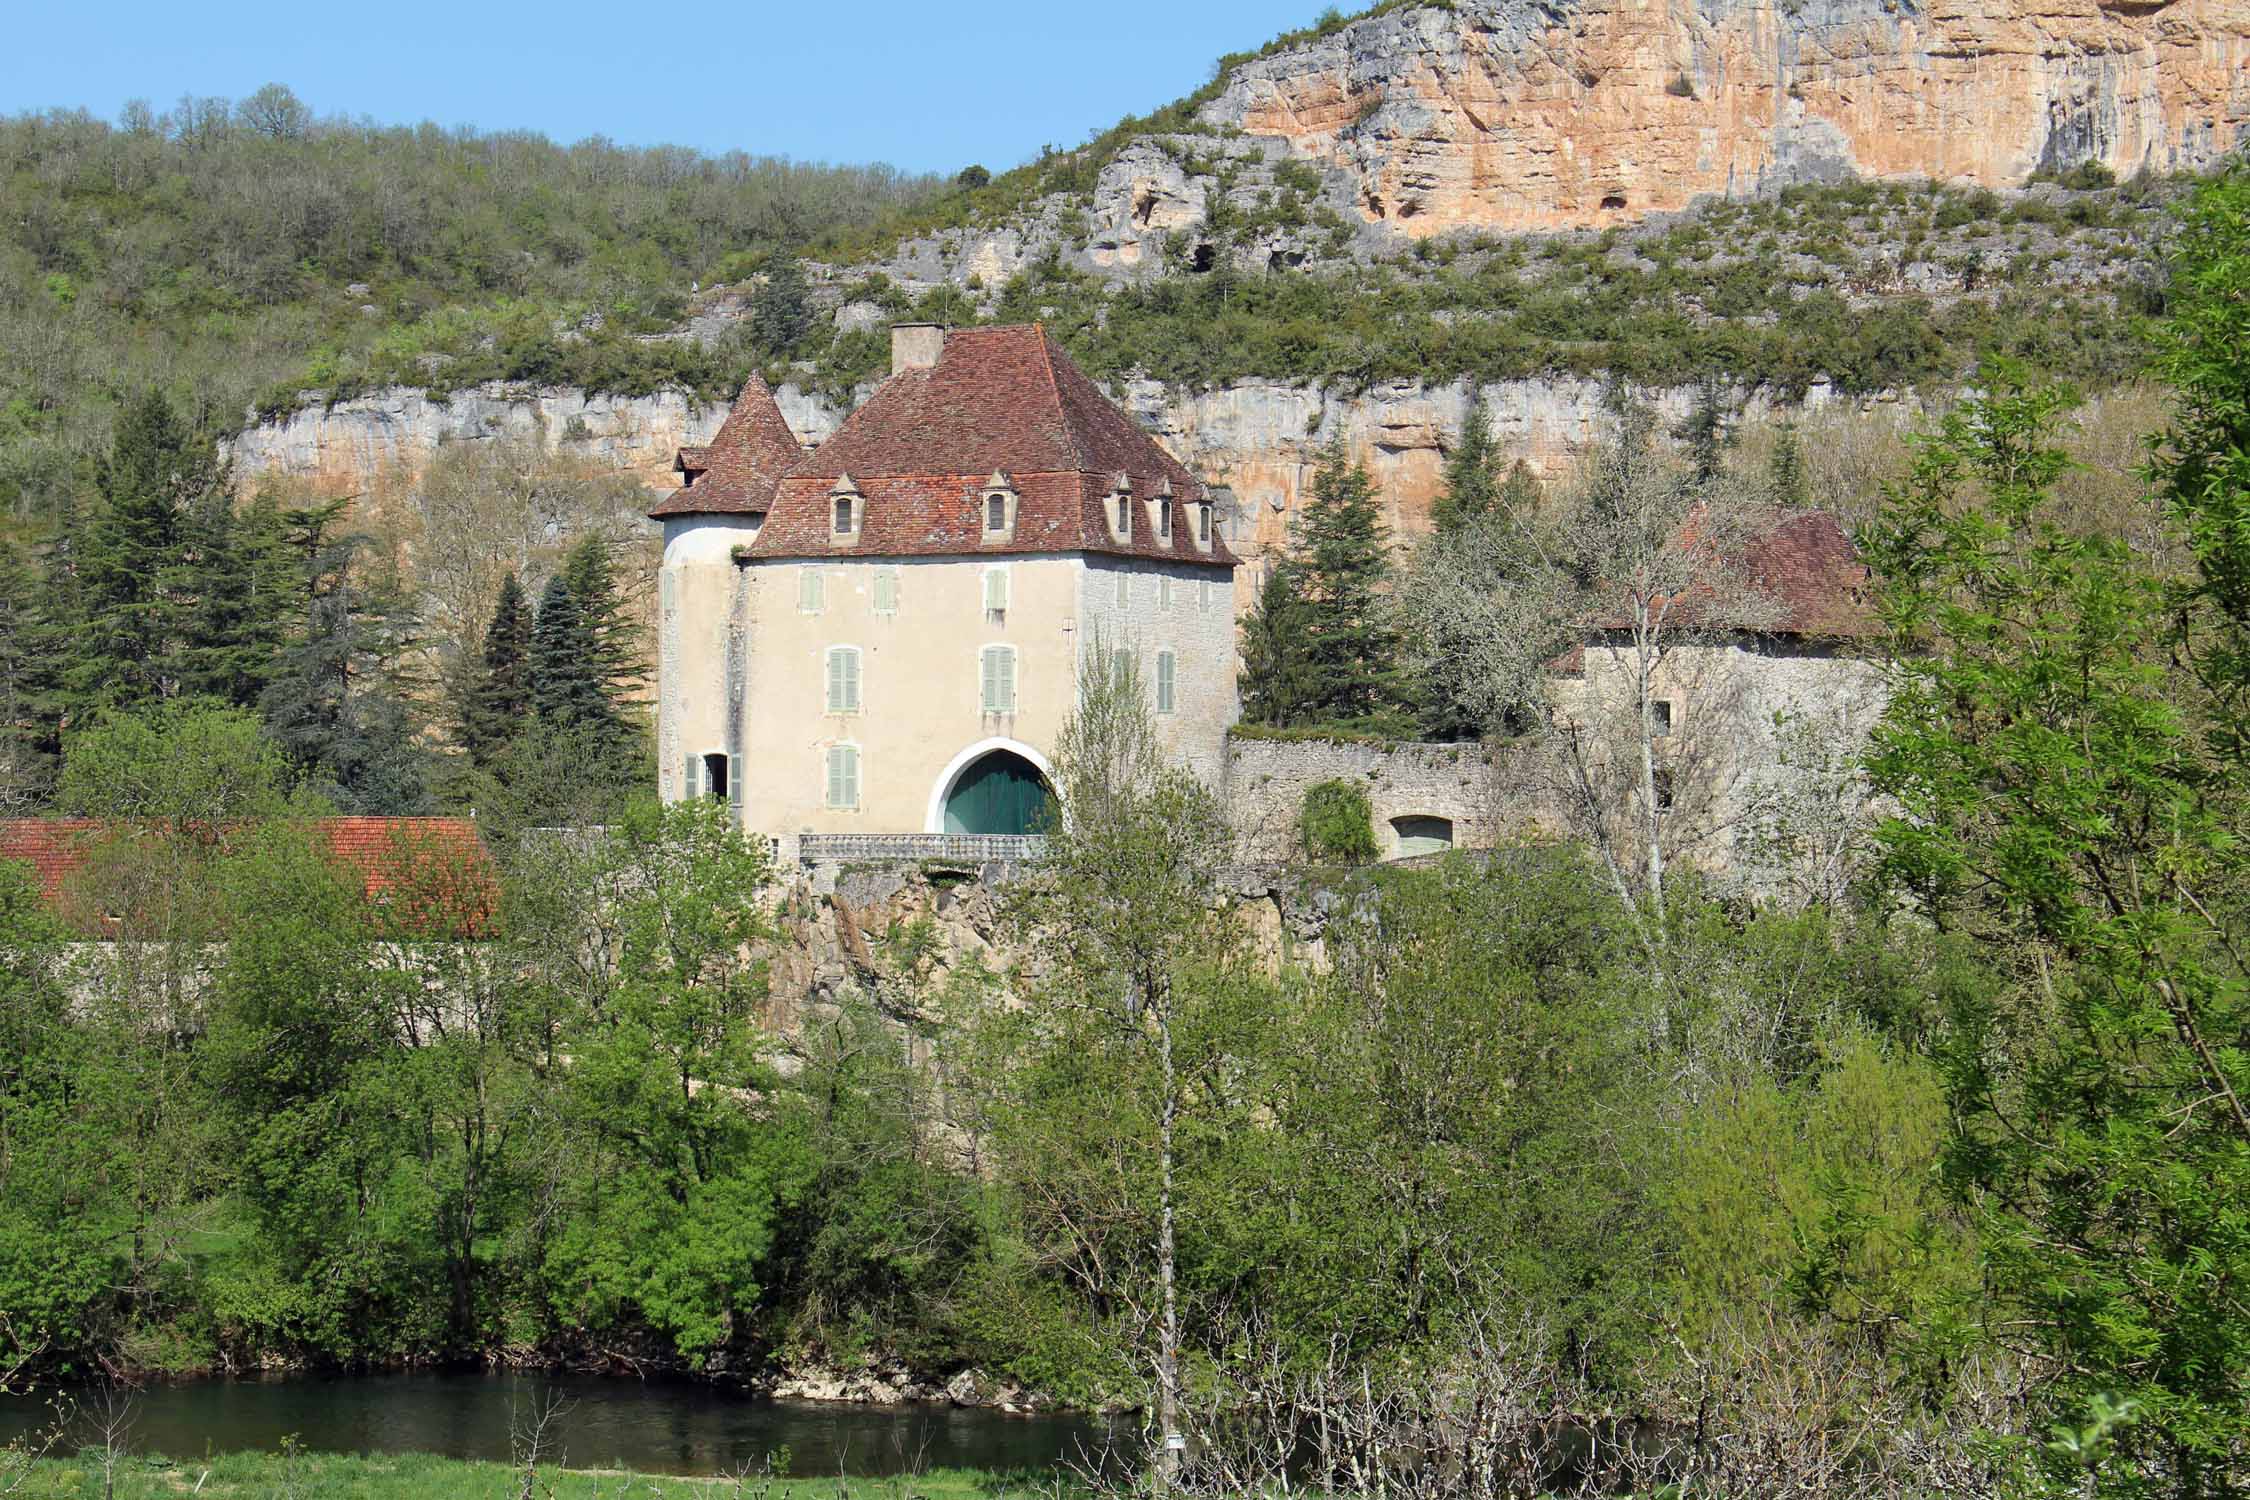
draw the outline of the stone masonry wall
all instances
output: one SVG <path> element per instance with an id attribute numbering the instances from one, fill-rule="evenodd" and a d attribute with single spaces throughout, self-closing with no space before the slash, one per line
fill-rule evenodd
<path id="1" fill-rule="evenodd" d="M 1520 810 L 1501 805 L 1491 748 L 1478 744 L 1381 744 L 1310 739 L 1270 740 L 1237 734 L 1229 737 L 1224 793 L 1243 843 L 1243 857 L 1256 861 L 1285 862 L 1298 857 L 1297 824 L 1307 790 L 1322 781 L 1343 780 L 1363 785 L 1369 797 L 1379 852 L 1385 859 L 1397 857 L 1400 841 L 1392 820 L 1429 815 L 1451 821 L 1457 848 L 1489 847 L 1513 817 L 1520 821 Z"/>

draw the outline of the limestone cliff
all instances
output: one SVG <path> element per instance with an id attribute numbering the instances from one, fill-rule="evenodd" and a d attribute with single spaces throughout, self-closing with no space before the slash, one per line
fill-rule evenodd
<path id="1" fill-rule="evenodd" d="M 1382 14 L 1238 67 L 1201 114 L 1206 123 L 1287 140 L 1298 155 L 1350 171 L 1364 216 L 1418 236 L 1463 227 L 1517 230 L 1611 224 L 1684 207 L 1701 194 L 1739 195 L 1848 174 L 2016 185 L 2035 169 L 2098 161 L 2121 176 L 2207 167 L 2238 142 L 2250 120 L 2250 0 L 1616 0 L 1457 0 Z"/>

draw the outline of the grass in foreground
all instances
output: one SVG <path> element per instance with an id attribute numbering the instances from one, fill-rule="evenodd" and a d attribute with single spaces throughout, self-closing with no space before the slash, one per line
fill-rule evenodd
<path id="1" fill-rule="evenodd" d="M 283 1455 L 245 1452 L 185 1463 L 138 1455 L 122 1460 L 115 1469 L 114 1500 L 347 1500 L 525 1500 L 523 1472 L 504 1464 L 467 1462 L 420 1454 L 361 1457 L 320 1454 Z M 1002 1474 L 969 1470 L 944 1470 L 887 1478 L 720 1476 L 697 1478 L 641 1475 L 620 1471 L 565 1471 L 541 1469 L 529 1493 L 533 1500 L 655 1500 L 666 1495 L 691 1500 L 1022 1500 L 1037 1496 L 1066 1497 L 1082 1493 L 1065 1475 Z M 100 1500 L 105 1494 L 104 1467 L 99 1453 L 38 1462 L 9 1500 Z"/>

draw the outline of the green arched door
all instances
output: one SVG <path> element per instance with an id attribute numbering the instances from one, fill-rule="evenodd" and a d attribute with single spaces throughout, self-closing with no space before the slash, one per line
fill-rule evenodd
<path id="1" fill-rule="evenodd" d="M 944 825 L 946 833 L 966 834 L 1026 835 L 1043 832 L 1048 789 L 1038 770 L 1028 760 L 1007 750 L 995 750 L 973 762 L 958 775 L 946 799 Z"/>

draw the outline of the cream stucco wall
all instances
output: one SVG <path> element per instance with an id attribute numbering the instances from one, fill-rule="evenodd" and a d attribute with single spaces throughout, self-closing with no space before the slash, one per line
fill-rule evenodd
<path id="1" fill-rule="evenodd" d="M 748 643 L 746 578 L 732 560 L 733 548 L 754 542 L 759 530 L 756 517 L 692 516 L 665 521 L 663 562 L 659 574 L 658 638 L 659 652 L 658 712 L 659 794 L 668 801 L 685 796 L 687 757 L 719 752 L 739 760 L 742 716 L 739 693 L 730 701 L 729 657 L 741 662 Z"/>
<path id="2" fill-rule="evenodd" d="M 752 829 L 775 834 L 928 832 L 939 781 L 966 749 L 987 744 L 1015 746 L 1038 765 L 1076 700 L 1075 656 L 1081 561 L 1074 556 L 1002 558 L 775 560 L 747 568 L 752 632 L 744 818 Z M 990 644 L 1016 649 L 1016 713 L 985 714 L 981 702 L 981 651 Z M 826 654 L 835 645 L 860 648 L 860 709 L 854 714 L 827 713 Z M 859 748 L 860 805 L 847 811 L 827 807 L 827 751 L 840 743 Z M 1008 608 L 996 621 L 985 608 L 986 572 L 997 566 L 1008 571 Z M 874 580 L 879 569 L 897 570 L 897 611 L 881 615 L 874 610 Z M 809 567 L 823 574 L 822 606 L 816 614 L 800 608 L 802 573 Z"/>
<path id="3" fill-rule="evenodd" d="M 688 758 L 726 752 L 740 818 L 751 830 L 774 834 L 935 832 L 952 779 L 987 748 L 1011 747 L 1042 769 L 1076 701 L 1081 657 L 1094 639 L 1137 650 L 1154 709 L 1158 653 L 1171 652 L 1176 663 L 1173 707 L 1155 717 L 1159 736 L 1182 761 L 1216 783 L 1223 765 L 1225 732 L 1238 718 L 1231 587 L 1223 572 L 1191 566 L 1063 555 L 993 558 L 764 560 L 737 566 L 731 552 L 755 533 L 745 522 L 699 518 L 669 524 L 662 579 L 660 719 L 661 793 L 670 800 L 686 795 Z M 988 715 L 982 708 L 981 651 L 990 644 L 1016 650 L 1016 712 Z M 840 645 L 860 651 L 860 706 L 855 713 L 828 712 L 827 653 Z M 828 750 L 845 743 L 859 751 L 858 807 L 835 809 L 827 804 Z M 986 574 L 1006 569 L 1008 606 L 996 619 L 987 609 Z M 886 569 L 897 575 L 895 612 L 876 612 L 876 575 Z M 803 609 L 803 573 L 810 567 L 822 576 L 820 609 Z"/>

